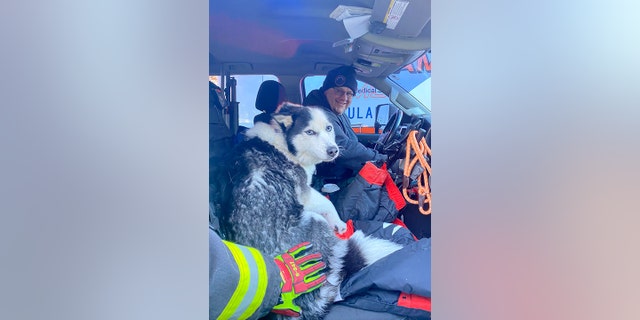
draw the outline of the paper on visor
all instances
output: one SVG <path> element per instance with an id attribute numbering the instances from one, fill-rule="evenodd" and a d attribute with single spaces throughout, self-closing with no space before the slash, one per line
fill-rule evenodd
<path id="1" fill-rule="evenodd" d="M 348 18 L 365 15 L 371 15 L 373 10 L 369 8 L 350 6 L 340 5 L 330 14 L 330 18 L 334 19 L 338 21 L 341 21 Z"/>
<path id="2" fill-rule="evenodd" d="M 351 39 L 355 39 L 360 37 L 367 33 L 369 29 L 371 15 L 365 15 L 343 19 L 344 26 L 348 33 Z"/>

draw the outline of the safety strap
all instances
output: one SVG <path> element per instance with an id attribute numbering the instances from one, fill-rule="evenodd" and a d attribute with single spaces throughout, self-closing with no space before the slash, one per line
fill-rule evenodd
<path id="1" fill-rule="evenodd" d="M 404 307 L 412 309 L 417 309 L 426 311 L 431 312 L 431 298 L 418 295 L 401 292 L 398 299 L 397 306 Z"/>
<path id="2" fill-rule="evenodd" d="M 404 162 L 404 168 L 402 188 L 402 193 L 407 202 L 418 205 L 420 212 L 425 215 L 431 214 L 431 189 L 430 185 L 431 167 L 425 157 L 431 158 L 431 150 L 428 145 L 425 138 L 423 136 L 419 142 L 417 138 L 418 130 L 412 130 L 407 137 L 406 150 L 406 156 Z M 412 199 L 408 194 L 410 177 L 411 173 L 418 162 L 423 169 L 424 169 L 416 179 L 417 187 L 418 200 Z M 412 152 L 414 156 L 412 159 Z"/>
<path id="3" fill-rule="evenodd" d="M 386 163 L 379 168 L 371 162 L 366 162 L 362 169 L 361 169 L 359 173 L 368 183 L 385 187 L 390 198 L 394 203 L 396 210 L 400 210 L 406 206 L 406 204 L 400 191 L 394 182 L 387 170 Z"/>

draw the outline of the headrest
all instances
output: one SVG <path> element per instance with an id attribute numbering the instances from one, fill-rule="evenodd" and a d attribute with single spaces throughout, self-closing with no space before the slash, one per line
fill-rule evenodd
<path id="1" fill-rule="evenodd" d="M 265 80 L 260 86 L 257 94 L 255 106 L 258 110 L 264 111 L 268 113 L 273 113 L 276 109 L 277 106 L 287 99 L 285 89 L 283 85 L 276 81 L 272 80 Z"/>

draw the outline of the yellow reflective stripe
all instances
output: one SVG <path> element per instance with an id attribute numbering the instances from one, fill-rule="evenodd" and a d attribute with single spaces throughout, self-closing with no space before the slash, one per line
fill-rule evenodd
<path id="1" fill-rule="evenodd" d="M 256 291 L 254 296 L 251 302 L 245 311 L 240 317 L 240 319 L 245 319 L 251 316 L 258 308 L 261 305 L 265 295 L 268 282 L 268 277 L 265 263 L 262 256 L 259 251 L 254 248 L 247 247 L 253 257 L 256 264 L 257 278 L 258 282 Z"/>
<path id="2" fill-rule="evenodd" d="M 223 320 L 227 319 L 231 319 L 231 317 L 235 312 L 242 301 L 242 299 L 248 289 L 250 282 L 248 277 L 239 276 L 238 284 L 232 296 L 220 315 L 217 319 Z M 240 275 L 246 274 L 250 272 L 249 267 L 247 262 L 243 256 L 241 249 L 234 244 L 226 241 L 222 242 L 227 246 L 235 260 L 239 270 Z"/>
<path id="3" fill-rule="evenodd" d="M 245 294 L 242 298 L 240 303 L 232 316 L 232 319 L 244 319 L 241 315 L 248 309 L 250 308 L 253 302 L 254 297 L 256 296 L 259 280 L 257 265 L 249 247 L 247 247 L 240 245 L 236 245 L 241 251 L 248 265 L 248 273 L 241 276 L 249 277 L 249 285 Z M 250 314 L 244 318 L 246 318 L 252 315 Z"/>

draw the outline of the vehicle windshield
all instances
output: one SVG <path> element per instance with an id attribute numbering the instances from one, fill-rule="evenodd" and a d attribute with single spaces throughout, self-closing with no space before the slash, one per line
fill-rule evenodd
<path id="1" fill-rule="evenodd" d="M 388 79 L 405 90 L 415 98 L 431 112 L 431 49 L 429 51 L 410 64 L 407 65 L 395 73 L 388 76 Z"/>

